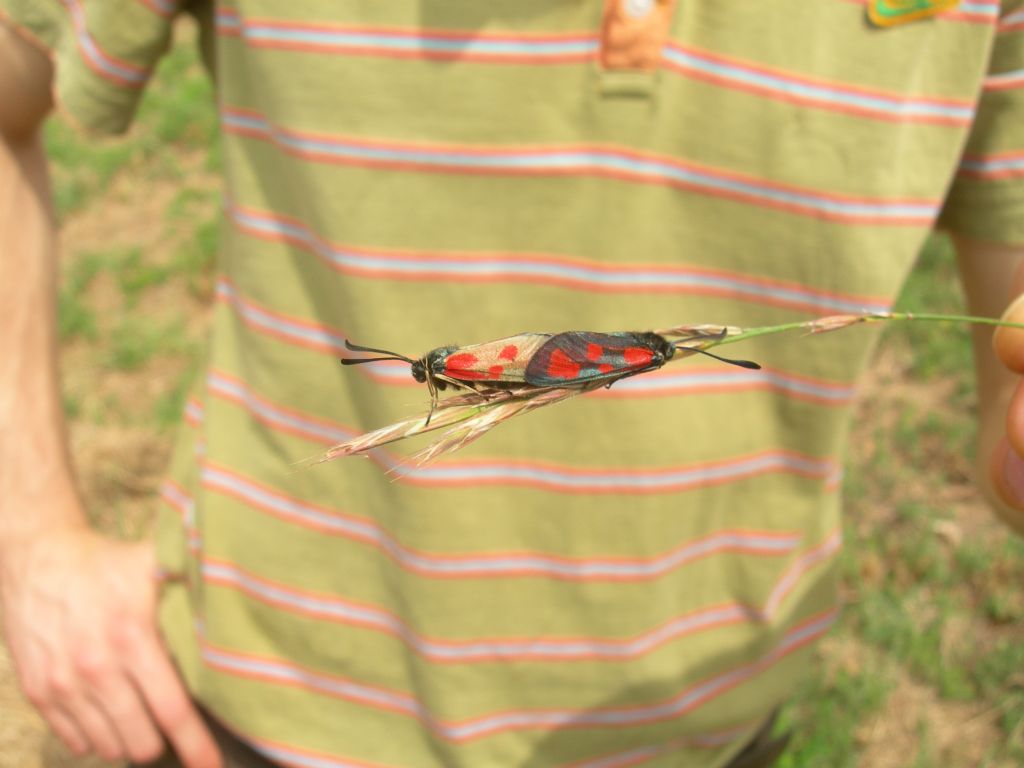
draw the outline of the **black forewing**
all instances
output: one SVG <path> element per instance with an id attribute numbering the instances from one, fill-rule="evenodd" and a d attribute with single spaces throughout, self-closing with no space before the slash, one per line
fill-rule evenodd
<path id="1" fill-rule="evenodd" d="M 659 342 L 664 343 L 656 334 L 627 332 L 609 333 L 575 331 L 556 334 L 541 346 L 526 365 L 525 378 L 528 383 L 537 386 L 556 386 L 618 378 L 662 365 L 665 361 L 665 356 L 658 348 Z M 628 364 L 623 357 L 623 352 L 630 348 L 641 348 L 651 351 L 652 359 L 641 364 Z M 595 346 L 602 352 L 598 358 L 594 355 Z"/>

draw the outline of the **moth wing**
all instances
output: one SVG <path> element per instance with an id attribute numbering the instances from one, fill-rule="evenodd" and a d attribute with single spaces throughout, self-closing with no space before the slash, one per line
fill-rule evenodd
<path id="1" fill-rule="evenodd" d="M 553 386 L 615 378 L 647 368 L 653 363 L 655 356 L 648 343 L 641 335 L 629 332 L 613 333 L 585 332 L 557 333 L 537 350 L 526 367 L 525 376 L 527 382 L 536 386 Z M 627 350 L 636 350 L 641 354 L 627 354 Z"/>
<path id="2" fill-rule="evenodd" d="M 457 348 L 444 358 L 443 375 L 462 381 L 521 383 L 525 381 L 524 374 L 527 364 L 537 351 L 550 339 L 551 335 L 543 333 L 525 333 L 489 342 Z"/>

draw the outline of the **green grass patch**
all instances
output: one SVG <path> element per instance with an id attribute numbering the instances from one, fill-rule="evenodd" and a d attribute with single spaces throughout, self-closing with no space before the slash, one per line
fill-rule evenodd
<path id="1" fill-rule="evenodd" d="M 189 241 L 180 249 L 175 258 L 175 267 L 178 273 L 185 278 L 190 293 L 199 300 L 207 301 L 212 299 L 215 263 L 220 244 L 220 236 L 221 226 L 219 211 L 197 225 Z"/>
<path id="2" fill-rule="evenodd" d="M 64 270 L 58 296 L 58 327 L 59 337 L 63 342 L 79 338 L 95 341 L 98 336 L 98 329 L 96 315 L 87 302 L 86 293 L 93 280 L 103 268 L 103 259 L 101 255 L 94 253 L 79 254 L 72 264 Z"/>
<path id="3" fill-rule="evenodd" d="M 153 150 L 171 144 L 184 145 L 205 150 L 213 144 L 217 131 L 217 117 L 212 107 L 214 100 L 212 84 L 198 58 L 196 47 L 191 44 L 178 44 L 161 61 L 154 78 L 139 109 L 139 124 L 145 128 L 145 141 L 147 148 Z"/>
<path id="4" fill-rule="evenodd" d="M 1004 736 L 1004 741 L 995 752 L 1024 765 L 1024 645 L 1018 641 L 1007 640 L 1001 642 L 980 659 L 975 671 L 976 681 L 989 702 L 993 702 L 998 712 L 998 724 Z"/>
<path id="5" fill-rule="evenodd" d="M 74 421 L 80 418 L 82 414 L 82 403 L 80 397 L 66 391 L 62 391 L 62 407 L 65 418 L 69 421 Z"/>
<path id="6" fill-rule="evenodd" d="M 193 382 L 198 372 L 198 356 L 194 356 L 188 371 L 181 375 L 172 387 L 159 397 L 154 405 L 153 412 L 153 418 L 158 428 L 163 431 L 175 428 L 180 424 L 185 405 Z"/>
<path id="7" fill-rule="evenodd" d="M 136 319 L 127 318 L 110 333 L 106 364 L 111 368 L 128 371 L 140 369 L 157 355 L 194 355 L 194 345 L 188 341 L 181 321 L 162 326 L 155 326 L 140 322 Z"/>
<path id="8" fill-rule="evenodd" d="M 81 338 L 94 342 L 98 336 L 98 328 L 96 314 L 86 303 L 82 294 L 73 292 L 66 289 L 61 289 L 58 300 L 58 331 L 60 340 L 66 342 Z"/>
<path id="9" fill-rule="evenodd" d="M 80 208 L 99 192 L 105 189 L 115 174 L 130 164 L 136 155 L 136 148 L 132 142 L 123 140 L 97 141 L 88 139 L 61 120 L 50 119 L 44 127 L 44 141 L 53 172 L 53 192 L 58 219 L 62 220 L 69 214 Z"/>
<path id="10" fill-rule="evenodd" d="M 151 287 L 163 284 L 174 275 L 174 266 L 154 264 L 144 259 L 141 249 L 137 248 L 131 248 L 116 258 L 112 266 L 127 306 L 130 308 L 135 306 L 142 295 Z"/>
<path id="11" fill-rule="evenodd" d="M 858 765 L 859 746 L 857 736 L 858 726 L 881 711 L 892 687 L 891 676 L 884 668 L 869 668 L 859 672 L 840 670 L 828 679 L 819 664 L 810 678 L 798 687 L 790 703 L 783 708 L 779 721 L 779 727 L 793 732 L 793 740 L 790 747 L 779 762 L 779 768 L 853 768 Z"/>

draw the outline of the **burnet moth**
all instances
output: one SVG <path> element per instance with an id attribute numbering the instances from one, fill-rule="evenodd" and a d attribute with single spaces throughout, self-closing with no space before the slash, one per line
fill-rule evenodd
<path id="1" fill-rule="evenodd" d="M 438 396 L 448 385 L 472 390 L 499 389 L 524 384 L 537 387 L 571 387 L 603 382 L 609 386 L 618 380 L 661 368 L 679 350 L 697 352 L 727 363 L 750 369 L 760 369 L 759 365 L 751 361 L 724 358 L 705 350 L 685 346 L 682 342 L 673 342 L 654 332 L 602 332 L 572 331 L 559 333 L 525 333 L 476 345 L 439 347 L 416 359 L 385 350 L 355 345 L 346 340 L 346 348 L 353 351 L 379 354 L 383 356 L 367 358 L 342 358 L 343 366 L 385 360 L 398 360 L 410 363 L 412 376 L 417 382 L 426 383 L 434 407 Z"/>

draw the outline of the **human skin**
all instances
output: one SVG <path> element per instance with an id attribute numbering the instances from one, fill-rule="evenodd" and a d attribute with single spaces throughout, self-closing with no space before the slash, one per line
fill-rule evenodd
<path id="1" fill-rule="evenodd" d="M 222 763 L 214 743 L 173 668 L 156 629 L 153 549 L 149 542 L 127 544 L 103 538 L 89 529 L 74 481 L 58 389 L 55 320 L 57 270 L 54 222 L 40 126 L 50 110 L 51 68 L 47 58 L 0 23 L 0 584 L 5 634 L 25 694 L 71 751 L 144 762 L 158 756 L 166 737 L 188 768 L 217 768 Z M 993 346 L 989 330 L 974 330 L 980 404 L 979 455 L 987 465 L 979 479 L 998 516 L 1024 534 L 1024 406 L 1024 331 L 999 329 Z M 995 316 L 1024 291 L 1024 248 L 981 243 L 955 236 L 968 303 L 974 313 Z M 1024 323 L 1023 303 L 1010 309 L 1008 319 Z"/>
<path id="2" fill-rule="evenodd" d="M 46 56 L 0 24 L 0 586 L 5 634 L 24 693 L 66 745 L 76 754 L 94 753 L 106 759 L 152 760 L 163 751 L 165 737 L 188 768 L 218 768 L 222 763 L 218 750 L 177 674 L 157 630 L 154 550 L 150 542 L 126 543 L 104 538 L 89 528 L 71 469 L 58 385 L 56 356 L 56 240 L 47 168 L 39 130 L 50 109 L 51 66 Z"/>
<path id="3" fill-rule="evenodd" d="M 1004 327 L 995 329 L 977 326 L 972 329 L 979 408 L 977 475 L 980 487 L 997 515 L 1019 534 L 1024 534 L 1024 391 L 1024 330 Z M 1024 323 L 1024 245 L 1002 245 L 970 240 L 953 233 L 952 237 L 957 249 L 959 267 L 969 310 L 974 314 L 993 317 L 998 316 L 1016 323 Z"/>

